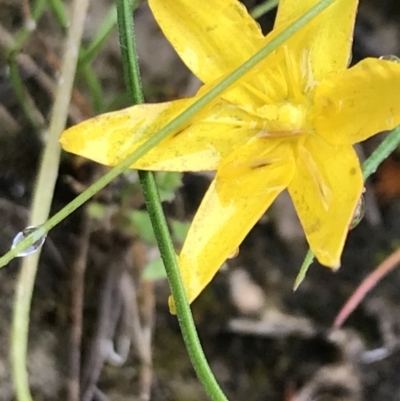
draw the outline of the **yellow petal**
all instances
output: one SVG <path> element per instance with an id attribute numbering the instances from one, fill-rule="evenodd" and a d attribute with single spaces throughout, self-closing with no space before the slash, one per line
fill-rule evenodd
<path id="1" fill-rule="evenodd" d="M 315 80 L 320 81 L 328 72 L 342 70 L 348 65 L 351 48 L 353 32 L 358 0 L 337 0 L 296 35 L 303 38 L 298 44 L 298 48 L 292 48 L 291 51 L 297 53 L 299 59 L 304 58 L 304 54 L 309 53 L 309 58 L 313 74 Z M 321 0 L 280 0 L 275 24 L 275 28 L 281 28 L 297 19 L 301 16 L 313 6 Z"/>
<path id="2" fill-rule="evenodd" d="M 193 73 L 204 82 L 214 80 L 223 74 L 237 67 L 255 53 L 261 46 L 263 36 L 258 25 L 250 16 L 242 3 L 236 0 L 221 0 L 215 1 L 193 0 L 176 0 L 172 1 L 158 0 L 149 0 L 149 4 L 154 15 L 162 30 L 179 55 Z"/>
<path id="3" fill-rule="evenodd" d="M 232 154 L 224 163 L 206 194 L 194 219 L 180 255 L 179 261 L 182 277 L 189 301 L 192 302 L 212 279 L 226 259 L 235 252 L 245 237 L 280 192 L 285 189 L 292 178 L 294 171 L 294 163 L 292 149 L 283 142 L 277 146 L 276 141 L 255 138 Z M 171 299 L 170 307 L 173 314 L 175 309 Z M 245 155 L 251 157 L 246 159 Z"/>
<path id="4" fill-rule="evenodd" d="M 315 126 L 319 134 L 324 136 L 327 140 L 333 143 L 354 143 L 362 141 L 379 132 L 392 129 L 400 124 L 400 64 L 390 61 L 374 59 L 366 59 L 341 74 L 333 75 L 322 82 L 316 91 L 315 98 L 316 111 Z"/>
<path id="5" fill-rule="evenodd" d="M 296 172 L 293 180 L 289 186 L 289 191 L 303 227 L 310 247 L 320 263 L 329 267 L 336 268 L 340 266 L 340 260 L 345 241 L 352 218 L 363 189 L 363 181 L 358 158 L 352 147 L 348 145 L 339 145 L 333 146 L 329 144 L 322 138 L 315 135 L 307 137 L 305 141 L 300 143 L 298 147 L 297 164 Z"/>
<path id="6" fill-rule="evenodd" d="M 255 135 L 257 131 L 248 129 L 247 114 L 232 105 L 228 106 L 226 102 L 222 101 L 213 105 L 206 113 L 198 115 L 194 122 L 167 138 L 131 166 L 136 169 L 142 169 L 172 171 L 191 171 L 216 170 L 221 159 L 229 154 L 237 146 L 248 141 L 250 137 Z M 115 112 L 104 114 L 84 122 L 65 131 L 61 137 L 61 145 L 65 150 L 93 160 L 106 165 L 116 165 L 154 135 L 163 127 L 193 102 L 193 98 L 166 103 L 139 105 Z"/>

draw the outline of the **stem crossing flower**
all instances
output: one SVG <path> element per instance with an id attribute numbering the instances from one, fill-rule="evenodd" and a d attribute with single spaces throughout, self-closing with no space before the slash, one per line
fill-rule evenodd
<path id="1" fill-rule="evenodd" d="M 400 65 L 390 60 L 366 59 L 348 69 L 357 4 L 357 0 L 338 0 L 244 76 L 218 99 L 134 164 L 131 168 L 170 171 L 216 171 L 216 175 L 209 188 L 194 219 L 179 257 L 180 269 L 189 300 L 193 301 L 210 281 L 226 259 L 234 253 L 250 230 L 284 189 L 289 191 L 312 251 L 322 265 L 338 269 L 346 236 L 363 189 L 363 180 L 358 158 L 352 145 L 380 132 L 393 128 L 400 123 Z M 273 31 L 265 37 L 239 1 L 233 0 L 206 1 L 202 0 L 149 0 L 150 7 L 161 28 L 184 62 L 204 84 L 195 97 L 166 103 L 140 105 L 94 118 L 68 130 L 62 135 L 61 142 L 64 149 L 107 165 L 115 165 L 136 149 L 226 75 L 245 61 L 292 22 L 317 3 L 317 0 L 280 0 L 277 17 Z"/>

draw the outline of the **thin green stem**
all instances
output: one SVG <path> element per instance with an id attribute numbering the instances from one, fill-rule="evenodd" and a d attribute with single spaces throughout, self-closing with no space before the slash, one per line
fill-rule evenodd
<path id="1" fill-rule="evenodd" d="M 9 51 L 9 58 L 13 58 L 18 53 L 19 53 L 26 41 L 32 33 L 36 28 L 36 24 L 44 12 L 47 0 L 36 0 L 33 6 L 32 13 L 29 15 L 25 15 L 26 19 L 24 22 L 24 26 L 15 34 L 14 39 L 14 43 L 12 47 Z"/>
<path id="2" fill-rule="evenodd" d="M 251 12 L 251 16 L 255 19 L 261 18 L 260 17 L 276 7 L 278 6 L 279 0 L 266 0 L 266 1 L 259 5 L 253 8 Z"/>
<path id="3" fill-rule="evenodd" d="M 144 98 L 142 90 L 142 85 L 137 53 L 133 15 L 134 9 L 134 2 L 131 0 L 117 0 L 117 18 L 119 33 L 121 55 L 124 69 L 124 75 L 126 87 L 131 101 L 134 104 L 140 104 L 144 102 Z"/>
<path id="4" fill-rule="evenodd" d="M 21 78 L 17 61 L 14 53 L 10 58 L 8 63 L 9 67 L 10 78 L 13 90 L 21 106 L 23 111 L 29 122 L 36 131 L 38 131 L 43 128 L 44 123 L 44 119 L 41 113 L 37 108 L 35 103 L 25 86 Z"/>
<path id="5" fill-rule="evenodd" d="M 73 9 L 72 24 L 66 41 L 60 75 L 62 79 L 60 79 L 50 120 L 46 145 L 40 167 L 31 210 L 30 226 L 38 226 L 48 218 L 58 171 L 60 155 L 59 135 L 64 130 L 68 114 L 68 108 L 74 80 L 78 53 L 88 4 L 88 0 L 74 0 Z M 29 324 L 29 315 L 32 295 L 40 253 L 39 249 L 34 255 L 24 258 L 19 275 L 15 297 L 12 330 L 11 356 L 16 397 L 19 401 L 31 401 L 32 399 L 29 388 L 28 374 L 26 368 L 26 362 Z M 36 237 L 41 233 L 42 227 L 32 234 Z"/>
<path id="6" fill-rule="evenodd" d="M 400 142 L 400 126 L 393 129 L 374 151 L 367 160 L 363 163 L 362 167 L 362 171 L 364 180 L 367 180 L 377 169 L 380 164 L 399 146 Z"/>
<path id="7" fill-rule="evenodd" d="M 362 171 L 364 180 L 367 180 L 377 169 L 380 164 L 399 146 L 400 142 L 400 126 L 390 132 L 388 135 L 374 151 L 365 161 L 362 165 Z M 314 256 L 313 252 L 309 249 L 303 262 L 299 272 L 295 280 L 295 283 L 293 289 L 295 291 L 303 281 L 309 268 L 314 260 Z"/>
<path id="8" fill-rule="evenodd" d="M 157 241 L 167 274 L 168 279 L 175 305 L 178 319 L 184 341 L 190 358 L 197 375 L 207 394 L 212 400 L 219 401 L 226 401 L 227 399 L 216 380 L 202 349 L 184 287 L 181 277 L 173 244 L 170 235 L 167 223 L 159 199 L 157 187 L 155 181 L 147 176 L 141 179 L 143 186 L 147 208 L 154 228 Z M 146 199 L 158 199 L 157 202 L 150 202 Z"/>
<path id="9" fill-rule="evenodd" d="M 85 64 L 79 71 L 83 77 L 85 81 L 89 91 L 92 102 L 92 107 L 96 115 L 104 111 L 104 100 L 102 87 L 100 81 L 91 65 L 92 64 Z"/>
<path id="10" fill-rule="evenodd" d="M 127 169 L 140 158 L 200 111 L 220 95 L 245 74 L 290 38 L 294 34 L 306 25 L 337 0 L 322 0 L 301 17 L 290 25 L 287 29 L 280 33 L 263 47 L 253 56 L 227 76 L 216 85 L 203 95 L 197 98 L 194 102 L 150 139 L 139 147 L 100 179 L 61 210 L 44 223 L 42 227 L 47 232 L 83 204 L 94 195 Z M 24 239 L 14 248 L 0 258 L 0 267 L 4 266 L 34 242 L 35 235 L 31 234 Z"/>
<path id="11" fill-rule="evenodd" d="M 189 305 L 181 278 L 173 244 L 166 219 L 163 210 L 153 172 L 138 171 L 139 176 L 149 214 L 167 274 L 172 294 L 176 304 L 177 314 L 183 337 L 190 359 L 199 379 L 208 395 L 212 400 L 221 401 L 226 401 L 227 399 L 216 380 L 207 361 L 200 343 Z M 137 53 L 136 49 L 132 3 L 130 0 L 117 0 L 118 22 L 120 37 L 121 51 L 123 62 L 127 89 L 133 103 L 143 103 L 144 99 L 142 89 Z"/>
<path id="12" fill-rule="evenodd" d="M 314 260 L 314 256 L 313 252 L 309 249 L 306 255 L 299 272 L 297 276 L 296 277 L 295 282 L 293 287 L 293 291 L 296 291 L 305 278 L 307 272 Z"/>
<path id="13" fill-rule="evenodd" d="M 64 29 L 62 30 L 67 30 L 69 26 L 69 22 L 66 11 L 65 5 L 63 1 L 61 0 L 48 0 L 50 6 L 56 19 L 61 27 Z"/>
<path id="14" fill-rule="evenodd" d="M 19 69 L 19 65 L 17 57 L 26 41 L 36 28 L 36 22 L 41 16 L 45 8 L 47 0 L 36 0 L 33 5 L 32 13 L 29 7 L 28 2 L 24 8 L 25 19 L 23 27 L 13 36 L 8 38 L 8 34 L 2 32 L 4 44 L 6 42 L 6 57 L 9 66 L 11 83 L 15 94 L 21 106 L 23 111 L 29 122 L 36 131 L 40 130 L 44 124 L 44 119 L 31 96 L 25 86 L 21 77 Z"/>
<path id="15" fill-rule="evenodd" d="M 102 48 L 104 44 L 113 32 L 116 27 L 117 19 L 117 11 L 115 5 L 112 5 L 107 15 L 97 31 L 91 43 L 87 47 L 87 48 L 82 50 L 79 56 L 78 68 L 84 67 L 86 65 L 92 62 L 93 60 Z"/>
<path id="16" fill-rule="evenodd" d="M 32 18 L 35 20 L 33 21 L 38 21 L 42 15 L 45 9 L 47 4 L 47 0 L 36 0 L 33 6 L 32 11 Z"/>

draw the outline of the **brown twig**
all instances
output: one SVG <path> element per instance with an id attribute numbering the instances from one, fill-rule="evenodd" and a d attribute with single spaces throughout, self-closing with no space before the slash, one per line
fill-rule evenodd
<path id="1" fill-rule="evenodd" d="M 22 3 L 22 10 L 24 17 L 25 21 L 26 20 L 32 19 L 32 15 L 30 5 L 28 0 L 23 0 Z"/>
<path id="2" fill-rule="evenodd" d="M 2 127 L 2 129 L 6 132 L 10 134 L 14 134 L 20 130 L 21 128 L 19 124 L 2 104 L 0 104 L 0 120 Z"/>
<path id="3" fill-rule="evenodd" d="M 98 316 L 95 331 L 91 342 L 89 351 L 83 365 L 81 384 L 81 401 L 88 401 L 92 400 L 94 393 L 97 392 L 97 385 L 104 363 L 108 361 L 111 350 L 114 355 L 114 349 L 110 350 L 116 336 L 117 326 L 123 312 L 124 298 L 121 289 L 121 282 L 123 278 L 124 270 L 124 265 L 121 256 L 122 250 L 118 248 L 112 252 L 111 262 L 108 268 L 100 294 Z"/>
<path id="4" fill-rule="evenodd" d="M 400 263 L 400 249 L 399 249 L 393 253 L 386 259 L 370 274 L 365 278 L 340 311 L 334 321 L 333 326 L 335 328 L 339 328 L 365 297 L 369 291 L 373 289 L 383 277 L 384 277 Z"/>
<path id="5" fill-rule="evenodd" d="M 155 303 L 154 299 L 153 284 L 148 281 L 144 281 L 141 286 L 142 314 L 139 313 L 139 308 L 136 289 L 131 276 L 127 271 L 125 271 L 121 283 L 121 294 L 124 300 L 123 335 L 128 335 L 135 347 L 140 360 L 141 366 L 139 381 L 139 400 L 146 401 L 150 399 L 152 376 L 152 362 L 151 345 L 154 316 L 154 307 Z"/>
<path id="6" fill-rule="evenodd" d="M 152 362 L 152 335 L 155 322 L 155 307 L 154 284 L 153 282 L 147 280 L 143 280 L 141 285 L 142 303 L 142 321 L 141 328 L 143 341 L 141 357 L 141 361 L 142 367 L 140 377 L 140 398 L 142 401 L 146 401 L 150 400 L 152 379 L 153 375 Z"/>
<path id="7" fill-rule="evenodd" d="M 149 400 L 151 395 L 151 387 L 153 374 L 152 361 L 152 337 L 155 321 L 155 307 L 154 284 L 150 281 L 142 279 L 139 288 L 140 308 L 138 302 L 138 297 L 135 296 L 131 303 L 133 306 L 131 309 L 133 326 L 132 331 L 132 341 L 135 346 L 141 365 L 139 381 L 139 400 L 144 401 Z M 142 241 L 136 241 L 131 249 L 133 261 L 135 259 L 135 266 L 141 273 L 148 262 L 147 254 L 148 250 L 147 246 Z"/>
<path id="8" fill-rule="evenodd" d="M 83 314 L 84 290 L 84 280 L 88 254 L 90 239 L 90 217 L 86 214 L 83 218 L 83 231 L 81 237 L 79 249 L 72 270 L 71 293 L 72 293 L 71 314 L 72 321 L 71 342 L 70 361 L 68 383 L 68 401 L 80 401 L 80 382 L 81 350 L 82 336 Z"/>

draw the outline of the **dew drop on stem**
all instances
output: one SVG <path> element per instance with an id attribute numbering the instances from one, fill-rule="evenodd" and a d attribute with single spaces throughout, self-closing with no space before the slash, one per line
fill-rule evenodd
<path id="1" fill-rule="evenodd" d="M 400 63 L 400 58 L 398 56 L 394 55 L 383 55 L 379 57 L 380 60 L 384 60 L 393 62 L 398 63 Z"/>
<path id="2" fill-rule="evenodd" d="M 365 202 L 364 197 L 365 196 L 361 195 L 353 216 L 349 229 L 351 230 L 353 229 L 360 223 L 364 216 L 365 212 Z"/>
<path id="3" fill-rule="evenodd" d="M 13 249 L 23 240 L 30 235 L 36 232 L 37 234 L 37 239 L 27 248 L 20 252 L 17 256 L 22 257 L 30 255 L 36 252 L 42 246 L 46 238 L 46 234 L 43 229 L 44 228 L 32 226 L 28 226 L 20 232 L 14 237 L 11 249 Z"/>

